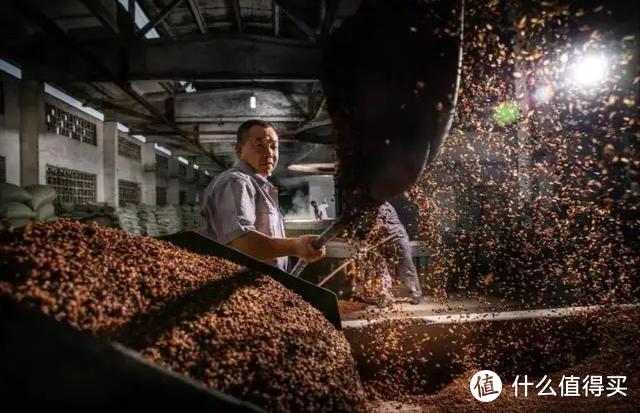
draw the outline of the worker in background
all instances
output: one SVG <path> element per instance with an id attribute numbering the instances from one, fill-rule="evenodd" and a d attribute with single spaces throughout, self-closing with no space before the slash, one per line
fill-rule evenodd
<path id="1" fill-rule="evenodd" d="M 328 211 L 329 205 L 327 202 L 326 198 L 323 198 L 322 204 L 318 205 L 319 214 L 319 218 L 320 220 L 324 220 L 329 219 L 327 209 Z"/>
<path id="2" fill-rule="evenodd" d="M 230 169 L 217 176 L 204 191 L 201 213 L 203 217 L 200 233 L 204 236 L 231 247 L 255 258 L 275 265 L 286 272 L 289 268 L 288 256 L 297 256 L 309 262 L 322 258 L 325 254 L 325 248 L 319 250 L 313 247 L 312 243 L 318 236 L 308 235 L 288 239 L 285 235 L 283 219 L 279 211 L 277 188 L 267 180 L 278 163 L 278 136 L 272 125 L 260 120 L 250 120 L 241 124 L 237 132 L 236 152 L 238 160 Z"/>
<path id="3" fill-rule="evenodd" d="M 314 200 L 313 199 L 310 203 L 313 210 L 315 219 L 317 220 L 321 220 L 320 211 L 319 211 L 317 202 Z"/>
<path id="4" fill-rule="evenodd" d="M 395 209 L 390 203 L 386 202 L 379 207 L 378 224 L 386 234 L 396 234 L 398 236 L 382 247 L 386 263 L 387 271 L 382 271 L 383 277 L 389 277 L 395 275 L 401 279 L 411 295 L 411 303 L 416 305 L 421 303 L 422 293 L 415 265 L 412 256 L 408 233 L 401 222 Z M 383 280 L 382 287 L 387 290 L 391 284 L 391 280 Z M 383 295 L 390 296 L 390 291 L 383 291 Z"/>
<path id="5" fill-rule="evenodd" d="M 379 206 L 375 214 L 365 217 L 366 224 L 356 231 L 356 237 L 362 240 L 371 246 L 391 236 L 395 236 L 375 249 L 361 255 L 352 268 L 347 268 L 346 272 L 350 285 L 346 290 L 346 296 L 358 297 L 364 301 L 375 304 L 379 307 L 387 307 L 394 302 L 391 291 L 393 275 L 399 277 L 409 291 L 411 296 L 410 302 L 415 305 L 421 303 L 422 293 L 416 268 L 413 262 L 409 237 L 396 212 L 392 205 L 387 202 Z M 359 251 L 363 251 L 366 247 L 360 246 Z M 361 231 L 368 231 L 366 235 Z"/>

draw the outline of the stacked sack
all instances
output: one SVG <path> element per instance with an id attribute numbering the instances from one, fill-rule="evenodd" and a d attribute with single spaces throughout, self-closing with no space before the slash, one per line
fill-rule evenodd
<path id="1" fill-rule="evenodd" d="M 140 225 L 137 208 L 135 204 L 126 204 L 125 207 L 116 209 L 113 215 L 117 220 L 118 226 L 122 229 L 130 233 L 140 235 L 143 233 L 142 228 Z"/>
<path id="2" fill-rule="evenodd" d="M 93 222 L 99 225 L 107 227 L 117 227 L 117 221 L 113 215 L 115 212 L 115 208 L 109 205 L 105 202 L 91 202 L 84 204 L 75 206 L 79 209 L 83 208 L 87 211 L 89 215 L 82 220 L 85 222 Z"/>
<path id="3" fill-rule="evenodd" d="M 182 212 L 182 222 L 184 230 L 191 230 L 199 227 L 200 222 L 199 217 L 200 213 L 199 210 L 196 206 L 186 205 L 181 206 Z"/>
<path id="4" fill-rule="evenodd" d="M 166 206 L 164 207 L 158 207 L 156 211 L 156 216 L 160 235 L 167 235 L 176 233 L 182 231 L 182 224 L 181 220 L 178 215 L 178 208 L 174 206 Z"/>
<path id="5" fill-rule="evenodd" d="M 140 224 L 142 228 L 144 234 L 153 237 L 161 236 L 161 232 L 157 222 L 156 211 L 156 207 L 147 205 L 140 205 L 138 209 L 138 215 L 140 219 Z"/>
<path id="6" fill-rule="evenodd" d="M 32 196 L 28 204 L 36 214 L 36 219 L 39 221 L 47 221 L 57 219 L 55 212 L 54 202 L 56 199 L 56 192 L 53 187 L 45 185 L 31 185 L 24 188 Z"/>
<path id="7" fill-rule="evenodd" d="M 82 204 L 77 204 L 65 202 L 62 202 L 60 206 L 61 210 L 59 217 L 74 220 L 80 220 L 84 222 L 94 222 L 99 225 L 109 227 L 117 226 L 116 221 L 113 216 L 115 209 L 107 204 L 108 203 L 93 202 Z"/>
<path id="8" fill-rule="evenodd" d="M 36 213 L 31 206 L 32 195 L 25 189 L 15 185 L 3 182 L 0 186 L 0 218 L 3 229 L 8 229 L 10 230 L 24 226 L 36 219 Z"/>

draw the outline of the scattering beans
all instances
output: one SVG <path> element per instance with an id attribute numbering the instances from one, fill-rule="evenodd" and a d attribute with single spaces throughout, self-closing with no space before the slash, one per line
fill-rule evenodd
<path id="1" fill-rule="evenodd" d="M 640 322 L 640 309 L 612 307 L 596 310 L 588 310 L 564 317 L 536 318 L 512 321 L 495 321 L 489 316 L 482 320 L 472 322 L 430 323 L 419 320 L 387 320 L 358 331 L 347 329 L 345 333 L 352 344 L 365 389 L 375 411 L 430 411 L 438 412 L 461 411 L 470 412 L 493 411 L 511 412 L 534 411 L 578 411 L 593 412 L 612 411 L 635 412 L 640 406 L 640 333 L 636 327 Z M 486 404 L 478 402 L 472 397 L 469 389 L 470 379 L 478 370 L 492 370 L 500 376 L 504 388 L 498 400 Z M 610 387 L 606 376 L 626 376 L 624 395 L 607 396 L 607 390 L 599 398 L 592 394 L 584 396 L 584 379 L 588 376 L 602 376 L 604 388 Z M 535 386 L 546 375 L 551 381 L 557 397 L 536 395 L 542 388 L 529 387 L 527 398 L 523 396 L 523 388 L 519 387 L 520 394 L 515 398 L 513 383 L 519 374 L 521 382 L 525 374 Z M 561 397 L 560 383 L 563 376 L 580 377 L 580 397 Z"/>

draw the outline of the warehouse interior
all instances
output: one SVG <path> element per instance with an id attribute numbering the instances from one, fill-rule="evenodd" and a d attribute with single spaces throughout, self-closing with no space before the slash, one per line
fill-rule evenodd
<path id="1" fill-rule="evenodd" d="M 303 196 L 332 199 L 331 177 L 319 175 L 302 180 L 287 171 L 287 166 L 301 161 L 319 163 L 331 162 L 331 151 L 313 143 L 296 141 L 293 137 L 301 129 L 322 121 L 322 93 L 317 76 L 318 50 L 290 19 L 272 21 L 273 10 L 270 2 L 260 2 L 246 10 L 244 20 L 235 20 L 231 11 L 215 3 L 205 6 L 210 27 L 203 24 L 200 11 L 196 3 L 146 4 L 136 6 L 135 18 L 127 12 L 128 3 L 100 2 L 66 2 L 47 5 L 43 3 L 19 11 L 25 19 L 14 20 L 16 11 L 7 3 L 3 12 L 7 41 L 3 46 L 11 61 L 4 61 L 3 86 L 4 105 L 3 152 L 6 182 L 25 185 L 46 182 L 46 166 L 70 169 L 92 176 L 95 181 L 90 200 L 117 205 L 127 202 L 155 205 L 198 204 L 198 195 L 211 178 L 234 162 L 235 133 L 242 120 L 262 118 L 275 124 L 282 137 L 281 166 L 275 175 L 292 188 L 288 204 L 290 213 L 310 217 L 309 203 L 294 213 L 295 186 L 303 188 L 296 201 Z M 125 57 L 117 56 L 120 45 L 131 42 L 123 39 L 143 39 L 161 65 L 152 63 L 138 51 L 130 49 Z M 21 123 L 31 122 L 30 113 L 37 119 L 39 139 L 19 153 Z M 87 120 L 90 135 L 82 140 L 63 124 L 65 115 L 74 121 Z M 276 54 L 286 54 L 290 50 L 299 50 L 302 61 L 280 62 L 269 58 Z M 122 74 L 120 65 L 135 66 L 142 63 L 141 72 Z M 320 19 L 320 10 L 295 10 L 298 14 L 303 12 Z M 234 63 L 223 58 L 231 51 L 235 54 Z M 56 140 L 53 135 L 69 137 L 71 132 L 71 140 Z M 40 44 L 38 53 L 26 43 Z M 91 54 L 100 49 L 99 63 Z M 250 59 L 258 70 L 246 67 Z M 186 39 L 184 44 L 175 41 L 176 36 Z M 114 57 L 109 57 L 108 47 L 113 47 Z M 252 96 L 256 101 L 256 108 L 250 108 Z M 78 54 L 77 42 L 85 43 Z M 41 74 L 28 73 L 37 67 Z M 43 118 L 43 109 L 51 115 Z M 77 140 L 89 145 L 77 145 Z"/>
<path id="2" fill-rule="evenodd" d="M 54 403 L 78 409 L 98 403 L 108 407 L 187 406 L 248 411 L 446 411 L 478 409 L 468 382 L 475 371 L 491 369 L 502 376 L 503 394 L 494 407 L 503 411 L 541 410 L 634 411 L 640 407 L 638 331 L 640 292 L 640 68 L 640 7 L 630 2 L 610 1 L 344 0 L 8 0 L 0 3 L 0 261 L 5 270 L 0 278 L 1 352 L 0 398 L 34 407 Z M 255 118 L 270 122 L 279 137 L 279 162 L 269 180 L 278 190 L 278 205 L 287 237 L 326 236 L 326 257 L 307 266 L 302 273 L 283 271 L 199 235 L 205 189 L 236 162 L 236 134 L 241 123 Z M 390 201 L 405 229 L 423 297 L 413 306 L 407 284 L 394 277 L 392 304 L 380 305 L 379 296 L 394 260 L 384 256 L 386 239 L 366 215 L 362 187 L 375 202 Z M 564 378 L 563 374 L 624 376 L 624 397 L 571 399 L 518 398 L 517 376 Z M 387 110 L 405 73 L 413 75 L 410 97 L 433 93 L 435 115 L 416 104 L 419 121 L 390 126 L 403 116 Z M 371 72 L 336 51 L 343 45 L 374 59 Z M 335 109 L 347 92 L 357 94 L 353 119 Z M 389 86 L 376 77 L 377 63 L 395 81 Z M 354 151 L 345 131 L 364 131 Z M 430 44 L 410 37 L 428 26 Z M 344 72 L 354 88 L 334 82 Z M 324 205 L 322 217 L 312 203 Z"/>

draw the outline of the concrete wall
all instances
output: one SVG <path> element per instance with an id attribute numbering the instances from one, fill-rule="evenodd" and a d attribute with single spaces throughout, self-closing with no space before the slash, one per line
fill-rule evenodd
<path id="1" fill-rule="evenodd" d="M 171 156 L 169 159 L 169 177 L 166 182 L 167 182 L 167 205 L 175 205 L 179 204 L 179 194 L 181 190 L 181 181 L 178 177 L 179 162 L 177 157 Z"/>
<path id="2" fill-rule="evenodd" d="M 144 143 L 141 148 L 141 163 L 143 171 L 143 178 L 141 199 L 144 204 L 151 205 L 156 205 L 156 197 L 157 175 L 155 171 L 155 157 L 156 151 L 154 147 L 154 143 Z"/>
<path id="3" fill-rule="evenodd" d="M 129 181 L 139 183 L 142 187 L 145 182 L 144 176 L 144 172 L 140 163 L 129 158 L 118 155 L 119 159 L 118 160 L 117 179 Z"/>
<path id="4" fill-rule="evenodd" d="M 315 200 L 320 205 L 325 198 L 328 205 L 327 214 L 329 219 L 333 219 L 336 217 L 335 208 L 335 196 L 334 177 L 331 175 L 320 175 L 309 177 L 309 201 Z"/>
<path id="5" fill-rule="evenodd" d="M 325 198 L 329 206 L 327 210 L 328 218 L 332 219 L 336 218 L 335 199 L 335 192 L 334 179 L 332 175 L 312 175 L 308 176 L 298 176 L 282 178 L 278 180 L 278 185 L 282 187 L 296 188 L 301 186 L 308 185 L 308 196 L 298 196 L 301 192 L 294 195 L 293 203 L 295 210 L 286 214 L 285 219 L 314 219 L 314 213 L 310 204 L 313 199 L 320 205 Z"/>
<path id="6" fill-rule="evenodd" d="M 20 89 L 20 182 L 22 186 L 36 184 L 40 184 L 40 138 L 45 129 L 45 120 L 44 116 L 45 108 L 44 85 L 42 82 L 34 81 L 22 81 Z"/>
<path id="7" fill-rule="evenodd" d="M 96 175 L 96 199 L 100 202 L 108 202 L 114 205 L 118 204 L 118 194 L 117 181 L 121 179 L 139 183 L 141 187 L 141 201 L 146 204 L 156 205 L 156 186 L 167 188 L 167 204 L 178 204 L 180 191 L 186 192 L 186 202 L 190 204 L 198 204 L 202 189 L 194 179 L 194 170 L 192 165 L 187 165 L 187 178 L 177 178 L 178 159 L 174 155 L 169 158 L 170 172 L 168 176 L 157 175 L 154 168 L 156 151 L 153 143 L 145 144 L 133 138 L 127 138 L 141 146 L 142 156 L 141 162 L 118 155 L 117 136 L 123 132 L 117 131 L 116 122 L 103 122 L 50 95 L 44 93 L 44 85 L 39 82 L 25 82 L 4 73 L 0 73 L 0 78 L 3 88 L 3 101 L 4 113 L 0 113 L 0 155 L 5 157 L 7 182 L 22 186 L 25 176 L 24 169 L 26 165 L 21 159 L 25 159 L 34 165 L 28 167 L 28 179 L 41 184 L 46 184 L 46 165 L 71 169 Z M 89 144 L 46 131 L 45 104 L 50 104 L 96 125 L 97 145 Z M 30 148 L 34 148 L 36 152 L 35 156 L 31 153 Z"/>
<path id="8" fill-rule="evenodd" d="M 179 200 L 180 184 L 179 180 L 177 178 L 173 178 L 168 180 L 167 189 L 167 205 L 175 205 L 179 204 Z"/>
<path id="9" fill-rule="evenodd" d="M 94 118 L 51 96 L 45 95 L 45 101 L 81 118 L 96 124 L 97 140 L 97 145 L 80 142 L 71 138 L 46 131 L 40 135 L 40 153 L 39 180 L 40 184 L 46 184 L 46 164 L 72 169 L 87 173 L 95 174 L 97 178 L 97 202 L 104 202 L 103 161 L 102 155 L 103 147 L 102 122 L 98 119 Z"/>
<path id="10" fill-rule="evenodd" d="M 170 173 L 165 176 L 157 175 L 156 178 L 156 186 L 166 188 L 167 190 L 167 205 L 177 205 L 179 202 L 179 194 L 180 190 L 186 190 L 182 188 L 185 185 L 177 178 L 172 178 Z M 176 157 L 171 156 L 169 160 L 170 170 L 171 171 L 177 168 L 177 164 L 178 162 Z"/>
<path id="11" fill-rule="evenodd" d="M 106 151 L 105 130 L 116 138 L 118 133 L 115 122 L 103 122 L 48 94 L 36 93 L 37 85 L 32 85 L 29 103 L 23 99 L 25 82 L 0 72 L 0 80 L 3 86 L 3 99 L 4 113 L 0 115 L 0 156 L 5 156 L 7 182 L 19 185 L 23 184 L 21 166 L 21 133 L 23 117 L 22 113 L 26 108 L 32 120 L 29 124 L 29 137 L 36 131 L 38 139 L 32 142 L 37 149 L 37 155 L 28 159 L 37 162 L 34 176 L 29 178 L 46 185 L 46 164 L 93 174 L 97 175 L 97 201 L 117 204 L 117 181 L 121 179 L 141 183 L 142 203 L 153 205 L 156 203 L 156 186 L 168 187 L 168 200 L 170 204 L 178 204 L 180 190 L 186 190 L 188 199 L 195 200 L 196 184 L 181 183 L 176 179 L 158 177 L 153 169 L 155 161 L 155 150 L 152 143 L 146 144 L 132 138 L 128 138 L 142 147 L 142 158 L 140 162 L 121 156 L 117 154 L 117 140 L 110 139 L 109 150 Z M 96 124 L 97 145 L 87 144 L 46 130 L 46 116 L 44 108 L 45 103 L 53 105 L 81 118 Z M 171 157 L 170 163 L 177 164 L 177 158 Z M 34 110 L 29 109 L 34 106 L 38 107 Z"/>
<path id="12" fill-rule="evenodd" d="M 156 179 L 156 184 L 158 187 L 162 187 L 167 188 L 168 186 L 169 180 L 166 178 L 159 176 L 157 176 Z"/>
<path id="13" fill-rule="evenodd" d="M 142 193 L 144 192 L 145 180 L 145 174 L 142 161 L 134 160 L 130 158 L 122 156 L 118 154 L 117 166 L 116 171 L 116 176 L 118 180 L 124 180 L 140 184 Z M 129 138 L 125 136 L 125 138 L 140 146 L 143 151 L 143 143 L 132 138 Z"/>
<path id="14" fill-rule="evenodd" d="M 195 171 L 192 164 L 188 164 L 187 167 L 187 173 L 186 178 L 180 180 L 180 186 L 179 191 L 184 191 L 186 194 L 185 203 L 192 205 L 196 203 L 197 184 L 194 176 Z"/>
<path id="15" fill-rule="evenodd" d="M 0 81 L 2 81 L 4 100 L 3 104 L 4 108 L 4 113 L 0 115 L 0 156 L 5 156 L 6 166 L 6 181 L 13 184 L 20 185 L 20 81 L 11 76 L 0 73 Z"/>

